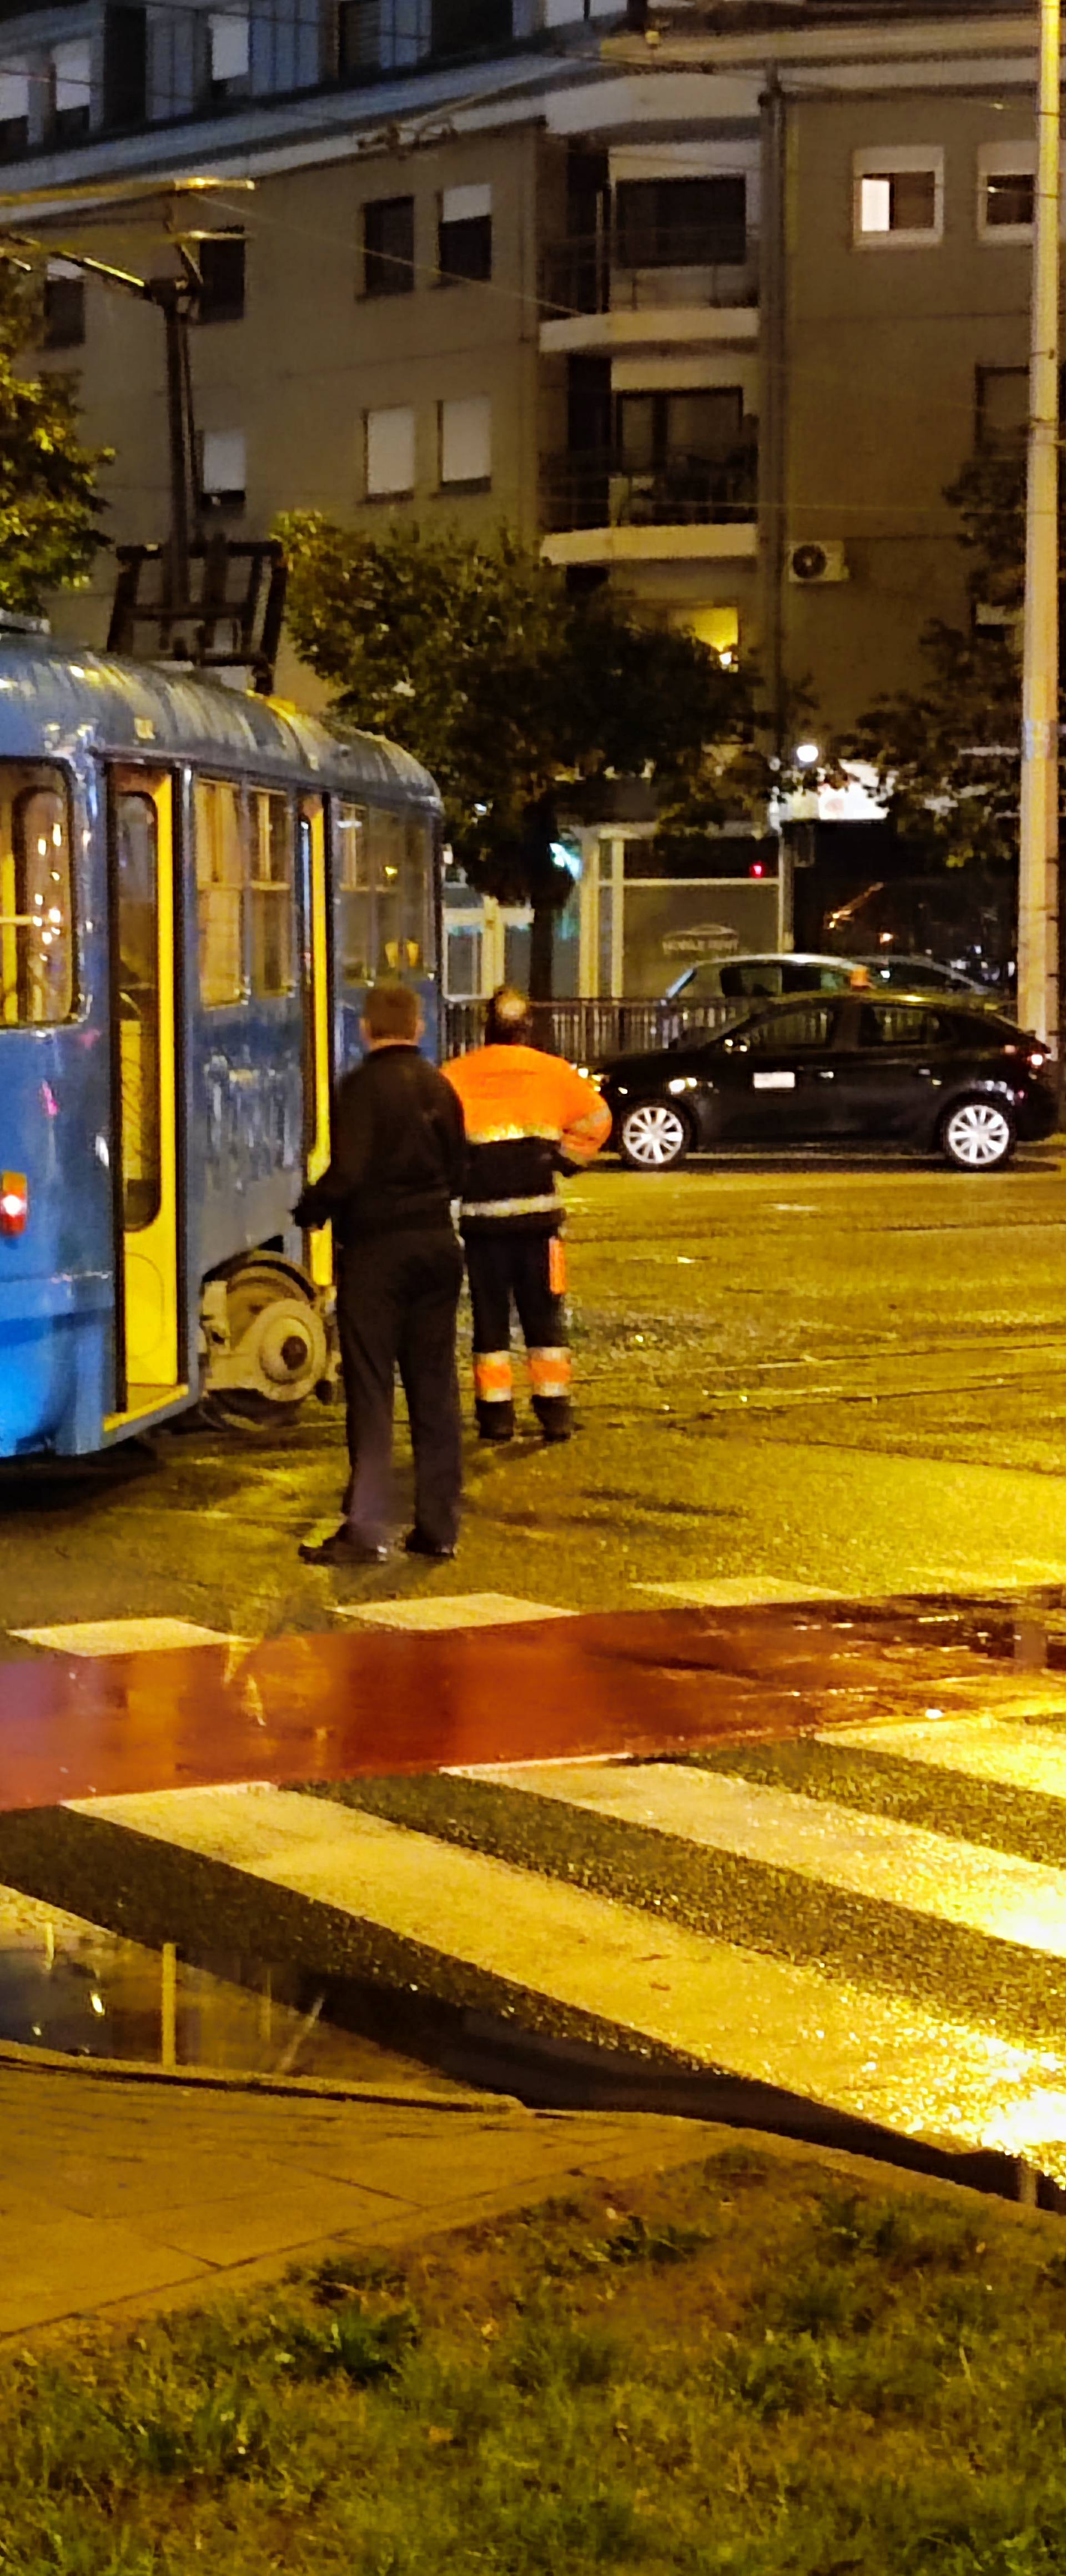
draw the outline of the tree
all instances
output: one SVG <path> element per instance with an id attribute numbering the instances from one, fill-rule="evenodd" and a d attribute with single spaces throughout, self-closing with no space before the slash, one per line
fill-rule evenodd
<path id="1" fill-rule="evenodd" d="M 294 513 L 278 524 L 290 558 L 289 621 L 299 654 L 333 691 L 336 715 L 395 738 L 423 761 L 441 786 L 449 837 L 472 882 L 502 899 L 530 901 L 534 915 L 532 988 L 549 993 L 551 923 L 571 888 L 569 873 L 554 862 L 560 785 L 607 774 L 645 774 L 667 799 L 687 794 L 707 772 L 714 746 L 733 742 L 750 722 L 744 683 L 692 635 L 640 627 L 606 589 L 578 597 L 506 526 L 490 540 L 470 541 L 452 527 L 428 533 L 407 522 L 393 522 L 378 534 L 341 527 L 316 513 Z"/>
<path id="2" fill-rule="evenodd" d="M 0 264 L 0 607 L 13 612 L 39 614 L 47 591 L 84 582 L 103 538 L 98 522 L 101 505 L 95 485 L 99 467 L 111 461 L 112 450 L 87 448 L 80 440 L 73 380 L 57 373 L 33 379 L 20 372 L 20 354 L 37 335 L 40 321 L 31 291 L 8 265 Z"/>
<path id="3" fill-rule="evenodd" d="M 842 749 L 873 764 L 892 816 L 902 830 L 917 835 L 949 866 L 978 862 L 1002 875 L 1016 867 L 1020 795 L 1021 619 L 1024 573 L 1025 450 L 1012 447 L 974 457 L 944 495 L 960 516 L 959 543 L 968 557 L 967 590 L 972 604 L 992 607 L 1003 622 L 990 628 L 957 628 L 938 618 L 925 627 L 919 646 L 926 673 L 915 689 L 879 698 Z"/>

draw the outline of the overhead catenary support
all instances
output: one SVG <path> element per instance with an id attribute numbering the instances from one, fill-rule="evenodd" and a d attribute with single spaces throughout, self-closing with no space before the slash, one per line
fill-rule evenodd
<path id="1" fill-rule="evenodd" d="M 1059 681 L 1058 544 L 1058 326 L 1060 154 L 1060 0 L 1040 0 L 1040 39 L 1031 324 L 1030 411 L 1027 468 L 1018 934 L 1018 1019 L 1058 1049 L 1059 1035 L 1058 868 Z"/>

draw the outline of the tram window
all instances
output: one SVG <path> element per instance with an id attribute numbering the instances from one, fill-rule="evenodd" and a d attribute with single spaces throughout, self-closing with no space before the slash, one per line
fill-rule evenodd
<path id="1" fill-rule="evenodd" d="M 0 1027 L 54 1025 L 71 1017 L 75 1004 L 70 816 L 68 794 L 60 771 L 35 764 L 1 761 L 0 766 Z"/>
<path id="2" fill-rule="evenodd" d="M 334 861 L 337 908 L 337 947 L 341 982 L 350 987 L 362 988 L 372 980 L 371 937 L 371 900 L 366 813 L 347 801 L 337 800 L 333 809 Z"/>
<path id="3" fill-rule="evenodd" d="M 240 790 L 228 782 L 197 780 L 195 792 L 196 867 L 200 994 L 204 1008 L 214 1008 L 241 1001 L 244 990 L 244 891 L 246 880 L 245 815 Z"/>
<path id="4" fill-rule="evenodd" d="M 430 825 L 420 820 L 409 820 L 405 827 L 403 938 L 406 964 L 410 970 L 425 973 L 432 960 L 434 948 L 432 902 L 433 833 Z"/>
<path id="5" fill-rule="evenodd" d="M 400 974 L 408 964 L 404 934 L 405 829 L 402 817 L 378 810 L 369 815 L 370 869 L 375 899 L 375 974 L 384 976 Z"/>
<path id="6" fill-rule="evenodd" d="M 293 861 L 292 813 L 286 796 L 259 790 L 252 795 L 252 871 L 250 891 L 251 916 L 252 990 L 256 996 L 283 995 L 292 992 L 294 981 Z"/>
<path id="7" fill-rule="evenodd" d="M 158 821 L 154 798 L 140 789 L 114 794 L 113 819 L 117 890 L 117 936 L 122 1118 L 122 1169 L 125 1230 L 130 1231 L 150 1225 L 158 1210 L 161 1188 L 159 1074 Z"/>

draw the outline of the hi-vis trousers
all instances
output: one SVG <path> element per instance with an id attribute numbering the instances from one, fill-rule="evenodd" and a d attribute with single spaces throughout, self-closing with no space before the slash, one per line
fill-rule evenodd
<path id="1" fill-rule="evenodd" d="M 469 1234 L 465 1246 L 472 1309 L 475 1394 L 479 1434 L 486 1440 L 508 1440 L 514 1433 L 514 1408 L 510 1342 L 511 1305 L 513 1300 L 526 1344 L 533 1409 L 547 1439 L 565 1439 L 570 1429 L 571 1361 L 566 1337 L 564 1248 L 558 1235 L 501 1226 L 497 1231 Z"/>

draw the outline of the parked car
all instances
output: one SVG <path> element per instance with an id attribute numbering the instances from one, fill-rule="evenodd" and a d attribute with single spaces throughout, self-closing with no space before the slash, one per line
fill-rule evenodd
<path id="1" fill-rule="evenodd" d="M 699 961 L 686 967 L 667 988 L 662 1000 L 690 1003 L 721 999 L 743 1001 L 818 990 L 835 991 L 848 989 L 853 971 L 853 961 L 836 956 L 797 952 L 766 952 Z"/>
<path id="2" fill-rule="evenodd" d="M 958 969 L 926 956 L 908 956 L 881 951 L 849 961 L 867 968 L 872 985 L 911 993 L 931 990 L 969 994 L 985 1006 L 1003 1012 L 1003 995 L 976 981 Z"/>
<path id="3" fill-rule="evenodd" d="M 1017 1140 L 1032 1141 L 1052 1132 L 1057 1101 L 1044 1045 L 1009 1021 L 961 998 L 852 992 L 819 993 L 763 1004 L 710 1038 L 679 1038 L 666 1048 L 614 1059 L 596 1074 L 613 1116 L 613 1142 L 629 1167 L 643 1171 L 676 1169 L 691 1151 L 752 1145 L 772 1148 L 880 1143 L 916 1146 L 966 1171 L 992 1171 L 1009 1161 Z"/>

